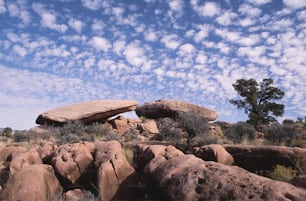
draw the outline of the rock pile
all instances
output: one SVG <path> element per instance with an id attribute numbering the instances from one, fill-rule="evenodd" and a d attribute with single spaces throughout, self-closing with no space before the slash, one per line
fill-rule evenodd
<path id="1" fill-rule="evenodd" d="M 10 146 L 0 147 L 0 161 L 4 167 L 0 168 L 0 175 L 6 175 L 6 179 L 0 183 L 0 200 L 11 201 L 19 200 L 26 201 L 40 200 L 45 201 L 55 200 L 64 195 L 66 200 L 79 200 L 84 198 L 86 191 L 90 191 L 102 200 L 127 200 L 134 201 L 148 199 L 160 201 L 165 200 L 169 201 L 186 200 L 190 201 L 205 200 L 285 200 L 300 201 L 305 200 L 306 191 L 291 184 L 262 177 L 236 166 L 231 166 L 232 163 L 239 163 L 236 157 L 231 156 L 229 147 L 224 147 L 220 145 L 211 145 L 192 149 L 190 154 L 186 154 L 170 145 L 136 142 L 127 144 L 123 147 L 118 141 L 101 142 L 84 142 L 62 145 L 58 147 L 48 142 L 40 146 L 25 148 L 18 146 Z M 291 181 L 304 188 L 304 176 Z"/>

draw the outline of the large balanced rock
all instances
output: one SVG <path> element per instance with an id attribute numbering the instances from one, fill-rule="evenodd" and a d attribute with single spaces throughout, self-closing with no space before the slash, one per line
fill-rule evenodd
<path id="1" fill-rule="evenodd" d="M 136 111 L 137 115 L 139 116 L 143 116 L 149 118 L 155 119 L 163 117 L 168 117 L 175 118 L 178 114 L 180 112 L 194 112 L 206 118 L 210 121 L 216 120 L 217 116 L 218 116 L 216 111 L 202 107 L 199 106 L 194 104 L 183 101 L 175 100 L 158 100 L 158 101 L 146 103 L 140 106 L 137 106 Z"/>
<path id="2" fill-rule="evenodd" d="M 259 170 L 272 170 L 277 164 L 292 168 L 298 171 L 302 174 L 306 174 L 306 149 L 302 148 L 295 147 L 275 146 L 263 146 L 241 145 L 224 145 L 225 149 L 233 156 L 236 165 L 250 171 L 255 172 Z"/>
<path id="3" fill-rule="evenodd" d="M 241 168 L 234 166 L 229 166 L 214 162 L 206 162 L 192 155 L 186 155 L 180 152 L 173 147 L 169 146 L 148 146 L 146 149 L 143 145 L 137 150 L 144 153 L 138 153 L 140 157 L 138 161 L 147 162 L 143 172 L 148 180 L 149 179 L 151 184 L 155 184 L 155 194 L 159 197 L 155 198 L 159 200 L 179 201 L 218 200 L 290 200 L 301 201 L 305 200 L 306 195 L 306 191 L 284 182 L 275 181 L 249 172 Z"/>
<path id="4" fill-rule="evenodd" d="M 62 188 L 54 173 L 53 168 L 49 165 L 39 164 L 28 166 L 20 170 L 10 177 L 4 189 L 0 194 L 0 200 L 11 201 L 33 201 L 37 200 L 42 201 L 46 201 L 55 200 L 62 190 Z"/>
<path id="5" fill-rule="evenodd" d="M 100 197 L 103 200 L 107 201 L 114 200 L 119 193 L 119 190 L 128 186 L 122 186 L 130 176 L 134 173 L 134 169 L 128 162 L 124 154 L 121 146 L 119 142 L 115 141 L 110 141 L 106 142 L 100 142 L 96 143 L 95 164 L 98 170 L 98 186 Z"/>
<path id="6" fill-rule="evenodd" d="M 136 110 L 137 101 L 121 100 L 100 100 L 98 101 L 92 101 L 79 103 L 61 107 L 51 110 L 45 112 L 39 115 L 36 120 L 36 123 L 41 125 L 46 124 L 57 125 L 61 125 L 70 121 L 75 121 L 77 120 L 87 124 L 88 123 L 101 121 L 118 114 L 126 112 Z"/>

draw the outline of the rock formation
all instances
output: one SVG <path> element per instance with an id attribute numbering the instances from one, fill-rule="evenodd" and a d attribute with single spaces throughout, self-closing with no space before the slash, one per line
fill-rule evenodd
<path id="1" fill-rule="evenodd" d="M 142 145 L 139 149 L 139 160 L 147 162 L 144 168 L 144 173 L 149 181 L 150 180 L 159 192 L 159 200 L 193 201 L 204 200 L 290 200 L 301 201 L 305 199 L 306 195 L 306 191 L 295 187 L 290 184 L 272 180 L 256 175 L 238 167 L 224 165 L 219 163 L 211 162 L 206 162 L 192 155 L 186 155 L 180 152 L 173 147 L 169 146 L 149 146 L 145 147 Z"/>
<path id="2" fill-rule="evenodd" d="M 94 122 L 98 122 L 119 114 L 122 113 L 135 110 L 137 103 L 136 101 L 120 100 L 101 100 L 97 101 L 92 101 L 79 103 L 65 106 L 44 112 L 37 117 L 36 122 L 38 124 L 45 125 L 43 124 L 58 125 L 62 125 L 70 121 L 75 121 L 77 120 L 87 124 Z"/>
<path id="3" fill-rule="evenodd" d="M 136 112 L 138 116 L 143 116 L 148 118 L 155 119 L 162 117 L 168 117 L 175 118 L 178 114 L 180 112 L 195 112 L 200 115 L 206 118 L 210 121 L 212 121 L 216 120 L 217 116 L 217 112 L 213 110 L 202 107 L 199 106 L 194 104 L 183 101 L 175 100 L 158 100 L 158 101 L 146 103 L 140 106 L 137 106 L 136 111 Z"/>
<path id="4" fill-rule="evenodd" d="M 216 144 L 210 144 L 212 145 L 208 145 L 200 147 L 196 147 L 192 149 L 191 153 L 205 161 L 213 161 L 227 165 L 231 165 L 234 163 L 234 159 L 233 158 L 225 149 L 222 145 Z"/>
<path id="5" fill-rule="evenodd" d="M 108 142 L 100 142 L 96 143 L 95 164 L 98 170 L 97 174 L 98 184 L 99 193 L 102 200 L 114 200 L 116 197 L 119 191 L 122 186 L 121 186 L 127 179 L 130 176 L 134 173 L 134 169 L 128 162 L 125 156 L 121 147 L 120 143 L 116 141 L 110 141 Z"/>
<path id="6" fill-rule="evenodd" d="M 55 200 L 62 190 L 62 188 L 54 173 L 53 167 L 49 165 L 39 164 L 34 164 L 36 165 L 27 166 L 22 169 L 18 172 L 11 176 L 10 177 L 4 189 L 0 194 L 0 200 L 11 201 L 15 201 L 19 200 L 26 201 L 32 201 L 36 200 L 43 201 L 48 201 Z"/>
<path id="7" fill-rule="evenodd" d="M 260 170 L 272 170 L 277 164 L 292 168 L 298 171 L 302 174 L 306 174 L 306 149 L 296 147 L 274 146 L 262 146 L 240 145 L 224 145 L 225 149 L 234 157 L 235 163 L 236 165 L 252 172 Z"/>
<path id="8" fill-rule="evenodd" d="M 94 144 L 91 147 L 91 143 L 87 143 L 87 147 L 85 143 L 75 143 L 73 144 L 66 144 L 61 146 L 56 150 L 51 162 L 56 171 L 64 178 L 68 180 L 73 184 L 82 176 L 88 167 L 93 161 Z"/>

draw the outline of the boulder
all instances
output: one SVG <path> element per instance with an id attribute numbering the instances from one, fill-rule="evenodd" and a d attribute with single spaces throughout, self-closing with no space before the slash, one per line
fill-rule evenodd
<path id="1" fill-rule="evenodd" d="M 128 124 L 128 120 L 124 117 L 123 116 L 119 116 L 114 119 L 113 119 L 108 123 L 111 123 L 113 128 L 114 129 L 115 129 L 117 133 L 122 134 L 126 132 L 129 128 Z"/>
<path id="2" fill-rule="evenodd" d="M 94 122 L 99 122 L 116 115 L 122 113 L 135 110 L 137 103 L 136 101 L 122 100 L 100 100 L 98 101 L 93 101 L 78 103 L 61 107 L 51 110 L 45 112 L 39 115 L 36 120 L 36 123 L 42 125 L 46 124 L 53 125 L 62 125 L 70 121 L 74 121 L 78 120 L 86 124 Z"/>
<path id="3" fill-rule="evenodd" d="M 13 175 L 18 172 L 22 169 L 28 166 L 35 164 L 42 164 L 42 161 L 38 153 L 35 149 L 31 149 L 24 152 L 20 153 L 13 157 L 11 162 L 10 165 L 10 175 Z"/>
<path id="4" fill-rule="evenodd" d="M 0 194 L 0 200 L 13 201 L 21 200 L 24 201 L 35 201 L 33 200 L 46 201 L 55 200 L 62 191 L 60 184 L 55 175 L 53 169 L 50 165 L 38 164 L 34 165 L 28 166 L 13 174 L 9 179 L 6 185 L 3 190 Z"/>
<path id="5" fill-rule="evenodd" d="M 56 151 L 51 161 L 52 164 L 54 168 L 63 178 L 67 179 L 73 184 L 75 184 L 78 179 L 86 172 L 86 170 L 93 161 L 93 154 L 94 150 L 88 145 L 92 143 L 78 143 L 61 145 Z"/>
<path id="6" fill-rule="evenodd" d="M 124 154 L 121 146 L 119 142 L 115 141 L 110 141 L 106 142 L 100 142 L 96 143 L 95 164 L 98 170 L 98 186 L 100 198 L 107 201 L 114 200 L 120 193 L 120 189 L 124 188 L 123 183 L 128 183 L 126 180 L 134 174 L 134 169 L 128 162 Z"/>
<path id="7" fill-rule="evenodd" d="M 55 143 L 51 141 L 48 141 L 44 143 L 37 149 L 39 150 L 37 150 L 39 154 L 41 159 L 46 163 L 49 163 L 50 162 L 52 157 L 55 152 L 55 151 L 58 147 Z"/>
<path id="8" fill-rule="evenodd" d="M 306 189 L 306 175 L 299 175 L 301 176 L 294 177 L 294 178 L 290 180 L 290 183 L 298 187 L 300 187 Z"/>
<path id="9" fill-rule="evenodd" d="M 143 161 L 148 161 L 144 169 L 144 173 L 147 179 L 147 184 L 151 183 L 157 200 L 180 200 L 196 201 L 201 200 L 291 200 L 300 201 L 305 200 L 306 191 L 284 182 L 275 181 L 249 172 L 239 167 L 223 165 L 223 164 L 210 161 L 206 162 L 192 155 L 186 155 L 178 151 L 172 147 L 141 147 L 138 151 L 143 150 L 143 154 L 139 155 L 145 157 Z M 149 161 L 145 153 L 154 153 Z"/>
<path id="10" fill-rule="evenodd" d="M 248 145 L 224 145 L 224 148 L 233 156 L 236 165 L 245 169 L 252 172 L 255 172 L 259 170 L 273 170 L 276 165 L 281 165 L 292 168 L 296 170 L 302 174 L 306 174 L 306 149 L 304 148 L 293 147 L 277 146 L 272 146 L 262 145 L 258 146 Z"/>
<path id="11" fill-rule="evenodd" d="M 158 100 L 158 101 L 146 103 L 140 106 L 137 106 L 136 111 L 137 115 L 141 117 L 142 116 L 146 117 L 147 118 L 155 119 L 163 117 L 167 117 L 174 118 L 178 115 L 179 112 L 195 112 L 200 115 L 206 118 L 210 121 L 212 121 L 216 120 L 217 116 L 217 112 L 213 110 L 209 109 L 190 103 L 184 101 L 174 100 Z"/>
<path id="12" fill-rule="evenodd" d="M 193 154 L 198 157 L 204 160 L 205 161 L 213 161 L 227 165 L 231 165 L 234 163 L 234 159 L 233 158 L 225 149 L 222 145 L 216 144 L 212 144 L 210 145 L 203 146 L 201 147 L 197 147 L 193 148 L 192 153 Z"/>

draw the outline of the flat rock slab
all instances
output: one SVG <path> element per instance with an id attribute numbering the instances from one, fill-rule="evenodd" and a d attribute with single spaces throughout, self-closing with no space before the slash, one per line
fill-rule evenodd
<path id="1" fill-rule="evenodd" d="M 137 115 L 139 116 L 143 116 L 149 118 L 155 119 L 163 117 L 168 117 L 173 118 L 177 116 L 179 112 L 194 112 L 204 117 L 210 121 L 215 121 L 218 115 L 216 111 L 187 102 L 183 101 L 175 100 L 157 100 L 157 101 L 145 103 L 141 106 L 137 106 L 136 111 Z"/>
<path id="2" fill-rule="evenodd" d="M 52 125 L 62 125 L 70 121 L 75 121 L 77 120 L 87 124 L 88 123 L 97 122 L 122 113 L 135 110 L 137 105 L 137 101 L 127 100 L 99 100 L 97 101 L 91 101 L 73 104 L 53 109 L 45 112 L 39 115 L 36 120 L 36 123 L 41 125 L 45 124 Z"/>

